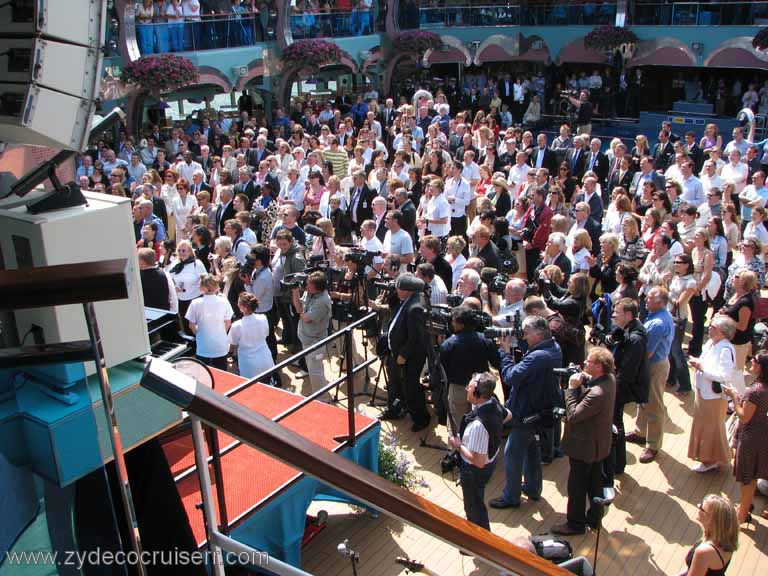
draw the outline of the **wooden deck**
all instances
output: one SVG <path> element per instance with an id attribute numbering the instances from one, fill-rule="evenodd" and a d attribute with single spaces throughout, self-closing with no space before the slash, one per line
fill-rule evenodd
<path id="1" fill-rule="evenodd" d="M 617 480 L 617 498 L 605 517 L 597 565 L 599 576 L 677 574 L 683 569 L 686 552 L 700 538 L 701 530 L 695 520 L 698 502 L 708 493 L 722 493 L 738 501 L 738 488 L 730 471 L 696 474 L 690 468 L 696 463 L 686 458 L 693 403 L 693 395 L 683 401 L 671 394 L 665 394 L 668 417 L 663 448 L 655 462 L 643 465 L 638 462 L 640 446 L 628 445 L 628 463 L 625 474 Z M 348 547 L 361 554 L 358 572 L 361 576 L 388 576 L 411 573 L 395 562 L 397 557 L 406 557 L 425 564 L 423 573 L 450 576 L 498 574 L 496 570 L 471 557 L 460 556 L 456 549 L 412 527 L 382 515 L 379 519 L 352 507 L 336 503 L 316 502 L 309 511 L 326 510 L 329 514 L 328 526 L 303 550 L 303 569 L 313 574 L 327 576 L 353 574 L 349 564 L 336 550 L 338 544 L 348 538 Z M 504 537 L 545 533 L 553 525 L 563 521 L 566 507 L 568 466 L 567 458 L 561 458 L 544 468 L 543 498 L 538 502 L 525 501 L 519 509 L 489 510 L 493 532 Z M 393 431 L 412 460 L 414 469 L 430 486 L 419 492 L 439 505 L 463 516 L 461 489 L 450 476 L 441 477 L 439 463 L 444 452 L 420 446 L 420 436 L 410 432 L 410 419 L 395 423 L 383 422 L 382 433 Z M 757 495 L 752 525 L 742 527 L 739 550 L 733 557 L 728 576 L 748 576 L 768 573 L 768 521 L 760 516 L 767 499 Z M 589 531 L 584 536 L 569 538 L 576 554 L 593 558 L 596 533 Z M 487 500 L 499 494 L 504 482 L 503 462 L 499 463 L 486 492 Z M 374 416 L 381 410 L 367 405 L 367 398 L 357 398 L 357 405 L 367 414 Z M 436 427 L 437 443 L 444 443 L 446 428 Z M 625 415 L 625 424 L 631 430 L 633 413 L 629 409 Z M 302 382 L 290 375 L 299 392 Z M 434 441 L 434 428 L 429 437 Z"/>

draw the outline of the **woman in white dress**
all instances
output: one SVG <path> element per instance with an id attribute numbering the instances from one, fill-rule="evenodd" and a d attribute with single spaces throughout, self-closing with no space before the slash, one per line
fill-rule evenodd
<path id="1" fill-rule="evenodd" d="M 243 318 L 233 323 L 229 332 L 229 341 L 232 353 L 237 352 L 239 372 L 242 377 L 250 379 L 274 366 L 274 362 L 269 349 L 266 339 L 269 333 L 269 325 L 267 317 L 263 314 L 254 313 L 258 308 L 259 304 L 256 296 L 250 293 L 242 292 L 238 300 L 238 307 L 243 314 Z"/>
<path id="2" fill-rule="evenodd" d="M 176 186 L 177 194 L 171 199 L 172 213 L 175 219 L 176 235 L 177 240 L 186 238 L 184 229 L 187 217 L 195 212 L 198 207 L 197 199 L 194 194 L 190 194 L 190 185 L 186 179 L 180 178 Z"/>

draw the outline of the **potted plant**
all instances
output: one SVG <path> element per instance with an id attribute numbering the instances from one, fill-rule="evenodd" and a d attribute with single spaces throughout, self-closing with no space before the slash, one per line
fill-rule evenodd
<path id="1" fill-rule="evenodd" d="M 291 67 L 308 65 L 318 67 L 325 64 L 338 62 L 341 58 L 342 53 L 339 47 L 335 43 L 320 39 L 307 39 L 297 41 L 288 46 L 283 52 L 282 58 L 287 67 Z"/>
<path id="2" fill-rule="evenodd" d="M 434 32 L 417 30 L 400 32 L 395 38 L 393 42 L 395 48 L 401 52 L 411 52 L 422 53 L 429 49 L 437 50 L 443 47 L 443 42 L 440 36 Z"/>
<path id="3" fill-rule="evenodd" d="M 198 69 L 189 59 L 172 54 L 161 54 L 144 56 L 126 65 L 122 70 L 121 79 L 126 83 L 135 85 L 157 96 L 197 82 L 199 77 Z"/>
<path id="4" fill-rule="evenodd" d="M 411 470 L 411 463 L 407 455 L 403 450 L 399 448 L 396 437 L 392 433 L 388 433 L 385 437 L 379 440 L 378 471 L 379 475 L 397 485 L 412 491 L 418 488 L 429 488 L 428 484 Z"/>
<path id="5" fill-rule="evenodd" d="M 768 27 L 759 30 L 755 35 L 752 41 L 753 47 L 757 50 L 764 50 L 768 49 Z"/>
<path id="6" fill-rule="evenodd" d="M 636 44 L 638 40 L 637 36 L 630 29 L 609 25 L 594 28 L 584 39 L 584 44 L 587 49 L 598 52 L 612 51 L 624 44 Z"/>

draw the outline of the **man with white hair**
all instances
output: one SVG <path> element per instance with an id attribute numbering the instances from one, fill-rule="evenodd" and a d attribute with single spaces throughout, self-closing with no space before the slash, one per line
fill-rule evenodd
<path id="1" fill-rule="evenodd" d="M 481 282 L 480 274 L 476 271 L 465 267 L 460 276 L 457 285 L 457 292 L 465 298 L 472 297 L 479 297 L 479 289 Z"/>
<path id="2" fill-rule="evenodd" d="M 505 287 L 503 300 L 501 301 L 499 309 L 494 311 L 493 322 L 495 326 L 506 327 L 512 327 L 515 319 L 518 314 L 521 322 L 525 317 L 524 303 L 527 286 L 523 280 L 519 278 L 512 278 L 507 283 Z M 491 304 L 494 308 L 496 299 L 492 297 Z"/>
<path id="3" fill-rule="evenodd" d="M 515 162 L 516 162 L 510 169 L 507 181 L 510 189 L 513 193 L 512 196 L 517 197 L 519 194 L 521 187 L 525 185 L 527 173 L 532 169 L 527 163 L 528 156 L 525 152 L 520 151 L 516 153 Z"/>
<path id="4" fill-rule="evenodd" d="M 234 195 L 234 191 L 232 186 L 220 186 L 218 191 L 220 202 L 215 214 L 215 228 L 218 236 L 225 236 L 224 225 L 227 220 L 234 218 L 235 214 L 235 210 L 232 202 Z"/>
<path id="5" fill-rule="evenodd" d="M 567 249 L 567 241 L 565 235 L 556 231 L 550 235 L 545 248 L 543 257 L 539 265 L 535 271 L 535 278 L 538 278 L 541 272 L 547 265 L 555 265 L 563 272 L 564 280 L 566 284 L 571 273 L 571 263 L 566 253 Z"/>
<path id="6" fill-rule="evenodd" d="M 585 162 L 585 171 L 591 171 L 595 173 L 598 182 L 603 186 L 605 185 L 609 169 L 607 156 L 601 151 L 601 140 L 597 138 L 593 138 L 590 142 L 590 149 Z"/>

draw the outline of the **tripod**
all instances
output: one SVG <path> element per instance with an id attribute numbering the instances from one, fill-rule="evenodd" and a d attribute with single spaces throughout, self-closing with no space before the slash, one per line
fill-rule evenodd
<path id="1" fill-rule="evenodd" d="M 455 432 L 456 428 L 453 418 L 450 411 L 450 404 L 448 400 L 448 383 L 447 376 L 443 367 L 439 359 L 439 347 L 436 336 L 432 335 L 432 342 L 428 349 L 427 357 L 428 375 L 430 382 L 430 387 L 434 398 L 436 391 L 440 391 L 440 399 L 443 403 L 447 413 L 449 431 Z M 431 430 L 427 428 L 424 435 L 420 440 L 420 446 L 442 451 L 450 451 L 447 446 L 427 442 Z M 435 403 L 436 409 L 439 403 Z"/>

